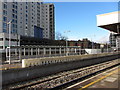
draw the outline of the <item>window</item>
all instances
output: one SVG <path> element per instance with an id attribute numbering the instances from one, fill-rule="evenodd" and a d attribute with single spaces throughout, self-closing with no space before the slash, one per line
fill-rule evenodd
<path id="1" fill-rule="evenodd" d="M 15 8 L 15 5 L 13 5 L 13 8 Z"/>
<path id="2" fill-rule="evenodd" d="M 3 17 L 3 21 L 7 21 L 7 17 Z"/>
<path id="3" fill-rule="evenodd" d="M 12 33 L 16 33 L 16 30 L 14 29 L 13 28 Z"/>
<path id="4" fill-rule="evenodd" d="M 15 25 L 13 23 L 12 27 L 15 28 Z"/>
<path id="5" fill-rule="evenodd" d="M 27 13 L 26 16 L 27 17 L 28 17 Z"/>
<path id="6" fill-rule="evenodd" d="M 26 23 L 28 21 L 26 18 Z"/>
<path id="7" fill-rule="evenodd" d="M 3 23 L 3 28 L 6 29 L 7 28 L 7 24 L 5 23 Z"/>
<path id="8" fill-rule="evenodd" d="M 5 29 L 3 29 L 3 32 L 7 32 L 7 30 Z"/>
<path id="9" fill-rule="evenodd" d="M 16 8 L 17 10 L 17 5 Z"/>
<path id="10" fill-rule="evenodd" d="M 15 21 L 13 18 L 12 22 L 14 23 Z"/>
<path id="11" fill-rule="evenodd" d="M 5 3 L 3 7 L 5 8 L 3 9 L 7 9 L 7 5 Z"/>
<path id="12" fill-rule="evenodd" d="M 12 13 L 13 19 L 15 17 L 14 13 L 13 15 Z"/>
<path id="13" fill-rule="evenodd" d="M 12 9 L 12 12 L 15 13 L 15 11 L 16 10 Z"/>
<path id="14" fill-rule="evenodd" d="M 16 27 L 17 29 L 17 25 L 15 25 Z"/>
<path id="15" fill-rule="evenodd" d="M 17 23 L 17 20 L 15 20 L 15 23 Z"/>
<path id="16" fill-rule="evenodd" d="M 7 11 L 3 10 L 3 15 L 7 15 Z"/>
<path id="17" fill-rule="evenodd" d="M 17 20 L 17 16 L 16 14 L 16 18 Z"/>

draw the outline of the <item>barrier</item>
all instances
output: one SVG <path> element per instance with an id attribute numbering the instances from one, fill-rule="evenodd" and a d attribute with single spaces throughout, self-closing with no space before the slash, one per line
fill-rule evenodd
<path id="1" fill-rule="evenodd" d="M 60 63 L 73 61 L 85 59 L 90 58 L 102 57 L 103 56 L 112 55 L 115 53 L 103 53 L 101 54 L 97 54 L 83 55 L 77 55 L 67 56 L 53 57 L 37 58 L 33 59 L 23 59 L 22 62 L 22 66 L 23 68 L 32 66 L 43 65 L 49 64 Z"/>

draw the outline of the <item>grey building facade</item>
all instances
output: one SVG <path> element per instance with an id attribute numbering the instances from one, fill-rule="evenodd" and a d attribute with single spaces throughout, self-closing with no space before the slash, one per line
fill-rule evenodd
<path id="1" fill-rule="evenodd" d="M 37 37 L 38 35 L 38 38 L 45 38 L 54 40 L 55 38 L 55 33 L 54 16 L 54 5 L 50 3 L 34 2 L 1 2 L 0 0 L 0 34 L 0 47 L 1 49 L 5 49 L 5 46 L 8 46 L 9 37 L 8 32 L 9 34 L 8 23 L 11 19 L 12 20 L 11 29 L 11 37 L 16 40 L 10 41 L 12 42 L 11 45 L 18 46 L 20 45 L 20 36 Z M 40 34 L 42 35 L 39 35 Z"/>
<path id="2" fill-rule="evenodd" d="M 18 34 L 18 35 L 34 37 L 35 33 L 34 35 L 35 30 L 36 32 L 35 27 L 40 28 L 39 30 L 43 29 L 43 38 L 52 39 L 54 40 L 55 35 L 54 20 L 54 5 L 49 3 L 35 2 L 0 2 L 0 18 L 1 16 L 0 24 L 0 28 L 1 26 L 0 31 L 2 33 L 8 33 L 8 27 L 7 23 L 11 20 L 12 20 L 12 32 L 10 33 Z"/>
<path id="3" fill-rule="evenodd" d="M 114 33 L 110 33 L 109 40 L 111 48 L 112 47 L 116 47 L 116 37 Z"/>
<path id="4" fill-rule="evenodd" d="M 120 34 L 112 33 L 110 33 L 110 37 L 109 38 L 110 42 L 110 46 L 115 49 L 120 49 Z"/>
<path id="5" fill-rule="evenodd" d="M 45 29 L 43 31 L 43 37 L 45 38 L 54 40 L 55 38 L 55 27 L 54 14 L 54 4 L 48 3 L 43 3 L 45 4 L 41 4 L 41 20 L 40 18 L 41 24 L 40 23 L 41 27 L 41 28 Z"/>

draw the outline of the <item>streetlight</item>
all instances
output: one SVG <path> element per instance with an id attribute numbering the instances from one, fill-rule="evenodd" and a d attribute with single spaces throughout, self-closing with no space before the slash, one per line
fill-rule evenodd
<path id="1" fill-rule="evenodd" d="M 66 56 L 68 56 L 68 46 L 67 37 L 66 40 Z M 69 30 L 67 31 L 63 32 L 65 33 L 72 32 Z"/>
<path id="2" fill-rule="evenodd" d="M 119 32 L 120 29 L 118 28 L 120 28 L 118 24 L 117 27 L 117 29 L 118 37 L 119 38 L 120 30 Z M 119 45 L 117 43 L 117 38 L 116 40 L 117 49 L 119 52 Z M 119 40 L 118 38 L 118 43 L 119 41 Z"/>
<path id="3" fill-rule="evenodd" d="M 11 28 L 12 20 L 11 20 L 7 23 L 9 26 L 9 47 L 6 48 L 9 48 L 9 64 L 11 64 Z"/>

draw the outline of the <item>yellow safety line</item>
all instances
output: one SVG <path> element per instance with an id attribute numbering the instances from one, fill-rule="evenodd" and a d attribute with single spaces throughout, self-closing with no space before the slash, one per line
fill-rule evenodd
<path id="1" fill-rule="evenodd" d="M 19 67 L 9 67 L 7 68 L 0 68 L 0 70 L 5 70 L 10 69 L 21 68 Z"/>
<path id="2" fill-rule="evenodd" d="M 79 89 L 77 90 L 81 90 L 86 88 L 100 81 L 113 74 L 120 70 L 120 69 L 113 71 L 110 73 L 98 79 L 97 80 L 90 83 L 86 85 Z"/>

